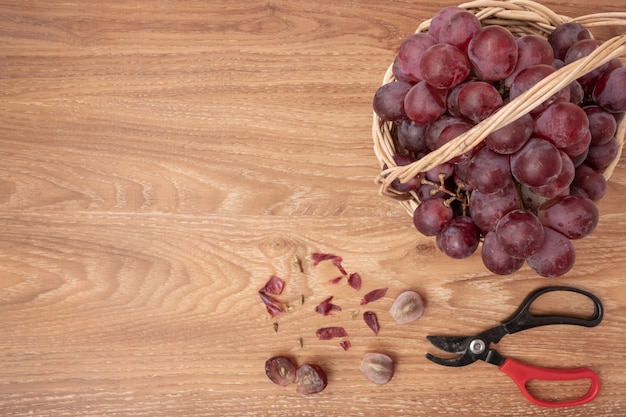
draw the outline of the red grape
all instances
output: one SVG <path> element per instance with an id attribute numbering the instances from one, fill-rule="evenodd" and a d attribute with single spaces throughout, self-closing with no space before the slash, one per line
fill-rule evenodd
<path id="1" fill-rule="evenodd" d="M 439 10 L 435 14 L 431 20 L 428 31 L 428 33 L 439 41 L 439 36 L 441 28 L 444 22 L 452 15 L 456 13 L 466 11 L 465 9 L 455 6 L 449 6 Z"/>
<path id="2" fill-rule="evenodd" d="M 389 121 L 398 122 L 407 117 L 404 107 L 404 98 L 413 85 L 400 81 L 383 84 L 376 92 L 373 101 L 373 107 L 375 112 L 382 120 Z"/>
<path id="3" fill-rule="evenodd" d="M 507 185 L 500 190 L 494 193 L 483 193 L 477 190 L 472 191 L 469 204 L 472 219 L 477 226 L 484 231 L 495 230 L 496 224 L 498 220 L 510 211 L 520 207 L 521 201 L 514 181 L 509 176 Z"/>
<path id="4" fill-rule="evenodd" d="M 462 259 L 468 257 L 475 251 L 479 244 L 480 232 L 469 216 L 458 216 L 449 221 L 448 223 L 436 237 L 436 244 L 441 251 L 451 257 L 457 259 Z"/>
<path id="5" fill-rule="evenodd" d="M 598 145 L 606 143 L 615 135 L 617 126 L 615 118 L 608 112 L 599 106 L 595 105 L 590 105 L 583 108 L 589 120 L 589 128 L 591 135 L 591 145 Z"/>
<path id="6" fill-rule="evenodd" d="M 423 33 L 417 33 L 410 36 L 402 42 L 397 53 L 398 69 L 409 78 L 416 82 L 423 80 L 420 69 L 420 63 L 422 55 L 427 49 L 437 43 L 436 39 L 431 35 Z"/>
<path id="7" fill-rule="evenodd" d="M 454 46 L 443 43 L 439 43 L 434 45 L 424 52 L 420 65 L 421 72 L 423 79 L 435 88 L 444 89 L 450 88 L 456 86 L 466 79 L 470 72 L 471 66 L 465 53 Z"/>
<path id="8" fill-rule="evenodd" d="M 427 149 L 425 141 L 425 133 L 427 125 L 418 123 L 409 119 L 404 119 L 400 124 L 398 130 L 398 141 L 401 146 L 409 152 L 418 153 L 426 150 Z"/>
<path id="9" fill-rule="evenodd" d="M 556 178 L 561 171 L 562 167 L 562 162 L 559 150 L 551 143 L 546 140 L 532 137 L 518 152 L 511 155 L 511 172 L 518 182 L 529 187 L 537 187 L 545 185 Z"/>
<path id="10" fill-rule="evenodd" d="M 564 59 L 564 63 L 567 65 L 592 53 L 603 42 L 593 39 L 583 39 L 585 40 L 580 40 L 573 44 L 568 50 Z M 599 77 L 602 75 L 608 64 L 604 64 L 599 67 L 578 78 L 577 81 L 584 87 L 588 85 L 594 85 Z"/>
<path id="11" fill-rule="evenodd" d="M 607 143 L 600 145 L 590 146 L 585 162 L 589 166 L 597 170 L 602 170 L 615 160 L 619 151 L 619 146 L 615 137 L 612 137 Z"/>
<path id="12" fill-rule="evenodd" d="M 599 213 L 596 204 L 588 198 L 577 195 L 567 195 L 555 199 L 541 207 L 538 212 L 538 216 L 542 224 L 559 232 L 570 239 L 579 239 L 588 235 L 596 228 L 599 218 Z"/>
<path id="13" fill-rule="evenodd" d="M 569 239 L 560 233 L 547 227 L 544 227 L 544 239 L 540 249 L 527 259 L 528 265 L 538 274 L 545 277 L 558 277 L 563 275 L 569 271 L 573 267 L 576 257 L 574 248 Z"/>
<path id="14" fill-rule="evenodd" d="M 506 28 L 495 25 L 485 27 L 478 32 L 471 40 L 468 46 L 468 56 L 478 77 L 485 81 L 496 81 L 504 79 L 510 75 L 514 70 L 517 62 L 518 48 L 514 37 Z"/>
<path id="15" fill-rule="evenodd" d="M 439 37 L 440 42 L 452 45 L 465 52 L 466 51 L 471 40 L 481 29 L 481 24 L 478 18 L 473 14 L 465 10 L 463 10 L 449 16 L 443 23 L 440 30 Z"/>
<path id="16" fill-rule="evenodd" d="M 567 22 L 555 28 L 555 29 L 548 37 L 548 41 L 552 46 L 555 58 L 563 60 L 564 59 L 569 48 L 576 42 L 583 39 L 591 39 L 591 35 L 585 27 L 578 23 L 574 22 Z"/>
<path id="17" fill-rule="evenodd" d="M 541 196 L 551 198 L 561 195 L 564 191 L 569 191 L 569 187 L 574 178 L 575 172 L 575 167 L 571 158 L 562 151 L 560 151 L 562 166 L 561 171 L 555 179 L 542 186 L 536 187 L 531 187 L 532 191 Z"/>
<path id="18" fill-rule="evenodd" d="M 460 114 L 477 124 L 492 114 L 503 106 L 503 100 L 497 89 L 492 85 L 483 81 L 476 81 L 465 84 L 458 94 L 458 107 Z"/>
<path id="19" fill-rule="evenodd" d="M 510 99 L 513 100 L 532 87 L 541 80 L 554 72 L 554 68 L 549 65 L 539 64 L 527 67 L 518 73 L 515 77 L 510 88 Z M 536 116 L 553 103 L 561 101 L 570 101 L 570 90 L 569 86 L 560 90 L 556 93 L 530 111 L 531 115 Z"/>
<path id="20" fill-rule="evenodd" d="M 486 146 L 495 152 L 502 154 L 511 154 L 519 150 L 531 137 L 534 127 L 534 120 L 530 114 L 525 114 L 525 115 L 501 128 L 491 133 L 485 138 L 484 142 Z"/>
<path id="21" fill-rule="evenodd" d="M 404 99 L 404 110 L 409 118 L 419 123 L 429 123 L 433 122 L 446 112 L 446 90 L 436 88 L 424 81 L 420 81 L 409 90 Z"/>
<path id="22" fill-rule="evenodd" d="M 612 113 L 620 113 L 626 111 L 626 67 L 620 67 L 602 75 L 596 84 L 593 90 L 593 99 L 599 106 Z"/>
<path id="23" fill-rule="evenodd" d="M 483 147 L 472 157 L 466 173 L 466 181 L 471 185 L 474 190 L 478 190 L 484 193 L 493 193 L 498 191 L 508 185 L 511 174 L 511 167 L 509 155 L 498 154 L 487 147 Z"/>
<path id="24" fill-rule="evenodd" d="M 446 204 L 445 199 L 441 197 L 435 197 L 422 202 L 415 210 L 413 216 L 413 221 L 414 225 L 419 232 L 426 236 L 434 236 L 441 232 L 443 228 L 454 216 L 453 211 L 449 204 Z"/>
<path id="25" fill-rule="evenodd" d="M 486 233 L 483 243 L 482 243 L 481 256 L 483 263 L 491 272 L 501 275 L 508 275 L 520 269 L 523 265 L 525 260 L 521 258 L 515 258 L 509 255 L 498 241 L 494 231 L 490 231 Z"/>
<path id="26" fill-rule="evenodd" d="M 556 147 L 564 149 L 571 156 L 577 155 L 588 145 L 591 138 L 586 143 L 582 141 L 588 132 L 589 126 L 588 118 L 582 108 L 572 103 L 566 102 L 558 102 L 551 105 L 535 119 L 535 125 L 534 134 L 539 137 L 546 139 L 553 143 Z M 577 149 L 573 149 L 574 145 Z"/>
<path id="27" fill-rule="evenodd" d="M 498 240 L 505 252 L 514 257 L 523 259 L 527 258 L 536 252 L 540 247 L 544 238 L 544 229 L 541 222 L 534 214 L 522 209 L 517 209 L 509 212 L 498 221 L 495 231 Z"/>
<path id="28" fill-rule="evenodd" d="M 593 201 L 597 201 L 605 195 L 607 186 L 606 181 L 603 175 L 586 164 L 584 163 L 576 168 L 575 176 L 570 188 L 571 194 L 581 195 L 589 198 Z"/>
<path id="29" fill-rule="evenodd" d="M 518 57 L 516 66 L 514 72 L 506 78 L 505 85 L 510 87 L 515 76 L 524 69 L 532 65 L 543 64 L 552 65 L 554 60 L 554 55 L 552 47 L 547 40 L 537 35 L 526 35 L 517 39 L 516 42 L 518 46 Z"/>

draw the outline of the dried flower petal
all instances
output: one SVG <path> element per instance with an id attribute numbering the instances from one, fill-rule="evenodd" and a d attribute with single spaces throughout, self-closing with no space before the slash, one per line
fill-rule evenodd
<path id="1" fill-rule="evenodd" d="M 340 345 L 343 349 L 345 351 L 349 350 L 351 346 L 351 342 L 348 340 L 344 340 L 340 342 Z"/>
<path id="2" fill-rule="evenodd" d="M 358 290 L 361 288 L 361 278 L 359 274 L 355 272 L 349 274 L 348 283 L 353 289 Z"/>
<path id="3" fill-rule="evenodd" d="M 260 291 L 267 294 L 278 295 L 282 294 L 285 285 L 285 281 L 276 275 L 272 275 L 265 285 Z"/>
<path id="4" fill-rule="evenodd" d="M 274 317 L 284 312 L 285 310 L 284 304 L 275 298 L 260 290 L 259 293 L 261 299 L 265 305 L 267 310 L 271 317 Z"/>
<path id="5" fill-rule="evenodd" d="M 329 340 L 338 337 L 344 337 L 349 336 L 343 327 L 327 327 L 325 328 L 319 328 L 316 332 L 317 337 L 321 340 Z"/>
<path id="6" fill-rule="evenodd" d="M 336 311 L 342 311 L 341 307 L 332 303 L 331 302 L 334 296 L 330 296 L 314 308 L 316 312 L 325 316 L 330 314 L 331 312 Z"/>
<path id="7" fill-rule="evenodd" d="M 377 289 L 373 290 L 366 294 L 365 294 L 360 303 L 362 305 L 364 305 L 377 300 L 385 296 L 386 292 L 387 292 L 388 288 L 380 288 L 382 289 Z"/>
<path id="8" fill-rule="evenodd" d="M 329 283 L 334 284 L 339 284 L 344 277 L 345 276 L 340 276 L 335 278 L 334 278 L 330 280 L 329 279 Z"/>
<path id="9" fill-rule="evenodd" d="M 377 317 L 375 313 L 371 311 L 367 311 L 363 313 L 363 318 L 365 322 L 376 335 L 378 334 L 379 330 L 379 325 L 377 319 Z"/>
<path id="10" fill-rule="evenodd" d="M 331 260 L 332 262 L 339 270 L 343 275 L 347 275 L 346 271 L 342 265 L 342 261 L 343 261 L 341 257 L 333 254 L 325 253 L 311 253 L 311 257 L 313 261 L 313 265 L 316 266 L 321 262 L 327 260 Z"/>

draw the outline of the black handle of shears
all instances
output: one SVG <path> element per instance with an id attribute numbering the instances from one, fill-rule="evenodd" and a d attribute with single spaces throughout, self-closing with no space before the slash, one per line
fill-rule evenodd
<path id="1" fill-rule="evenodd" d="M 503 322 L 502 326 L 509 334 L 536 327 L 555 324 L 569 324 L 590 327 L 596 326 L 602 321 L 603 315 L 603 307 L 599 299 L 595 295 L 581 289 L 563 286 L 551 286 L 538 289 L 530 294 L 522 303 L 516 312 L 508 319 Z M 592 301 L 594 305 L 594 314 L 590 317 L 583 317 L 572 315 L 535 315 L 530 312 L 531 305 L 541 296 L 547 293 L 556 291 L 565 292 L 572 292 L 580 294 L 586 297 Z"/>

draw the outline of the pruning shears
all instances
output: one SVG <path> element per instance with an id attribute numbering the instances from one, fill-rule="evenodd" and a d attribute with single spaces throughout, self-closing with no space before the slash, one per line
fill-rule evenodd
<path id="1" fill-rule="evenodd" d="M 565 407 L 581 405 L 592 401 L 598 394 L 600 390 L 600 379 L 594 371 L 585 367 L 569 369 L 539 367 L 523 363 L 514 359 L 505 357 L 497 351 L 490 347 L 492 343 L 497 343 L 506 335 L 541 326 L 560 324 L 567 324 L 588 327 L 598 326 L 603 317 L 603 307 L 600 301 L 595 295 L 580 289 L 562 286 L 551 286 L 536 290 L 527 296 L 518 309 L 507 319 L 497 326 L 472 336 L 427 336 L 428 340 L 436 347 L 442 350 L 460 356 L 446 359 L 426 354 L 426 358 L 440 365 L 455 367 L 465 366 L 481 360 L 496 366 L 513 380 L 526 398 L 536 405 L 548 407 Z M 550 292 L 572 292 L 580 294 L 591 300 L 594 306 L 594 312 L 591 317 L 586 318 L 569 315 L 535 315 L 530 312 L 530 308 L 539 297 Z M 591 381 L 590 387 L 586 394 L 576 399 L 563 401 L 552 401 L 535 397 L 527 388 L 527 383 L 532 380 L 557 381 L 575 380 L 586 379 Z"/>

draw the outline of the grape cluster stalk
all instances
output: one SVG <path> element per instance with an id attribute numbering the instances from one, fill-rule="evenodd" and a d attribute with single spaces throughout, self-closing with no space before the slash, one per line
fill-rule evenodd
<path id="1" fill-rule="evenodd" d="M 598 226 L 599 214 L 596 202 L 606 194 L 606 180 L 601 172 L 620 154 L 615 132 L 626 111 L 626 67 L 615 57 L 556 92 L 527 113 L 488 135 L 481 143 L 460 155 L 407 179 L 395 178 L 390 186 L 397 192 L 409 194 L 419 203 L 413 214 L 414 227 L 423 235 L 435 237 L 437 247 L 451 258 L 467 258 L 480 248 L 482 261 L 487 269 L 496 274 L 504 275 L 516 272 L 525 264 L 544 277 L 560 277 L 573 268 L 576 256 L 572 241 L 589 235 Z M 372 98 L 374 111 L 382 121 L 392 122 L 396 149 L 393 159 L 397 166 L 408 165 L 426 156 L 472 128 L 564 66 L 587 56 L 602 45 L 584 26 L 572 21 L 559 26 L 546 38 L 531 34 L 516 38 L 504 26 L 483 26 L 475 15 L 459 7 L 446 7 L 433 16 L 428 32 L 416 33 L 405 39 L 398 49 L 392 68 L 395 80 L 380 87 Z"/>

